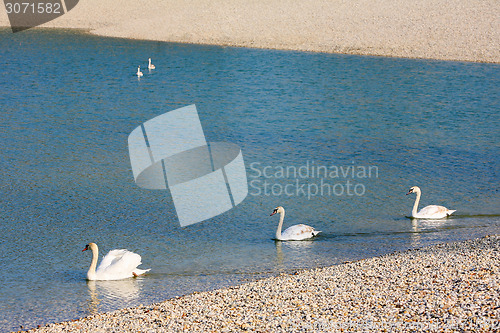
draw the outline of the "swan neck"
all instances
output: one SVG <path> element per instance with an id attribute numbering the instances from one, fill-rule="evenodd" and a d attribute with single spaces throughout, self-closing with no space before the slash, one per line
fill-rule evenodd
<path id="1" fill-rule="evenodd" d="M 94 280 L 96 275 L 96 270 L 98 258 L 98 248 L 96 247 L 91 247 L 92 255 L 92 261 L 87 274 L 87 278 L 90 280 Z"/>
<path id="2" fill-rule="evenodd" d="M 276 233 L 276 239 L 280 240 L 281 239 L 281 235 L 282 227 L 284 219 L 285 212 L 280 212 L 280 218 L 278 226 Z"/>
<path id="3" fill-rule="evenodd" d="M 416 198 L 413 206 L 412 213 L 412 217 L 415 217 L 417 215 L 418 207 L 421 195 L 421 193 L 420 191 L 416 191 Z"/>

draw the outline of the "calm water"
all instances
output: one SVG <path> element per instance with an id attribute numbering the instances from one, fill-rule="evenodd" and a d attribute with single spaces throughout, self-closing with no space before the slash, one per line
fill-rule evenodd
<path id="1" fill-rule="evenodd" d="M 99 38 L 71 32 L 34 30 L 12 35 L 9 30 L 0 30 L 0 95 L 1 239 L 0 331 L 6 331 L 80 317 L 100 312 L 160 301 L 174 296 L 235 284 L 302 268 L 317 267 L 447 241 L 460 240 L 500 232 L 500 97 L 500 65 L 397 59 L 214 47 Z M 195 103 L 208 141 L 231 141 L 243 149 L 249 184 L 249 196 L 234 209 L 208 221 L 181 229 L 169 192 L 143 190 L 134 184 L 128 156 L 127 135 L 143 122 L 168 111 Z M 100 245 L 101 253 L 117 248 L 127 248 L 142 255 L 144 268 L 152 268 L 149 276 L 121 281 L 86 283 L 85 276 L 91 254 L 81 251 L 90 240 Z M 269 215 L 277 204 L 286 207 L 285 227 L 297 223 L 307 223 L 324 232 L 315 241 L 279 243 L 272 240 L 279 217 Z M 412 185 L 419 185 L 423 192 L 421 205 L 439 204 L 458 210 L 455 216 L 443 222 L 413 221 L 407 218 L 416 197 L 404 195 Z M 146 68 L 150 56 L 158 69 L 150 73 Z M 139 80 L 134 74 L 140 64 L 145 76 Z"/>

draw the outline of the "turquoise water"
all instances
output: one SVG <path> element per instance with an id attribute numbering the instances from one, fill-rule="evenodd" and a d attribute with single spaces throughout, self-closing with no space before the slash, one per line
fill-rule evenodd
<path id="1" fill-rule="evenodd" d="M 0 294 L 0 331 L 7 331 L 81 317 L 95 313 L 165 300 L 170 297 L 230 285 L 303 268 L 318 267 L 446 241 L 467 239 L 500 232 L 500 144 L 499 65 L 336 55 L 175 44 L 100 38 L 74 32 L 34 30 L 16 34 L 0 29 L 0 165 L 1 169 L 0 224 L 2 264 Z M 195 103 L 208 141 L 225 141 L 237 144 L 243 151 L 249 185 L 249 196 L 234 209 L 202 223 L 180 229 L 169 192 L 144 190 L 134 184 L 126 142 L 129 133 L 143 122 L 168 111 Z M 91 259 L 88 252 L 80 252 L 88 242 L 96 242 L 103 253 L 116 248 L 127 248 L 142 255 L 143 267 L 152 269 L 147 276 L 122 281 L 86 282 L 85 274 Z M 304 242 L 275 242 L 273 238 L 279 217 L 269 215 L 278 204 L 286 208 L 285 226 L 304 222 L 322 231 L 319 238 Z M 422 187 L 422 205 L 439 204 L 458 211 L 445 221 L 413 221 L 407 218 L 416 197 L 404 195 L 413 184 Z M 157 70 L 147 71 L 147 57 L 151 57 Z M 140 80 L 134 75 L 139 64 L 145 74 Z"/>

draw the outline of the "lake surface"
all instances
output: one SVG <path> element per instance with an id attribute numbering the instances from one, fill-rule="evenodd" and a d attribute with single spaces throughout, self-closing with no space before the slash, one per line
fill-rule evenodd
<path id="1" fill-rule="evenodd" d="M 500 65 L 451 62 L 189 45 L 95 37 L 71 31 L 31 30 L 16 34 L 0 29 L 0 188 L 0 251 L 2 258 L 0 297 L 0 332 L 82 317 L 95 313 L 157 302 L 176 296 L 231 285 L 301 269 L 319 267 L 442 242 L 468 239 L 500 232 Z M 208 141 L 228 141 L 241 147 L 247 172 L 249 194 L 243 202 L 231 210 L 209 220 L 181 229 L 169 191 L 144 190 L 134 183 L 126 141 L 132 129 L 163 113 L 195 103 Z M 115 248 L 126 248 L 142 255 L 142 267 L 152 271 L 144 277 L 119 281 L 87 282 L 84 278 L 92 257 L 82 250 L 89 241 L 100 245 L 101 255 Z M 285 227 L 299 223 L 310 224 L 323 233 L 310 242 L 277 242 L 273 240 L 279 217 L 269 215 L 278 204 L 286 208 Z M 419 185 L 423 193 L 420 207 L 434 203 L 458 210 L 453 217 L 443 221 L 408 220 L 415 196 L 405 196 L 410 186 Z M 149 56 L 157 68 L 151 72 L 146 68 Z M 135 74 L 139 64 L 144 74 L 139 80 Z"/>

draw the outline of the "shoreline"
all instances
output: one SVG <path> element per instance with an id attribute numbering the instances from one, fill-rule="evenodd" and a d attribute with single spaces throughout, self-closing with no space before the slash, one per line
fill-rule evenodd
<path id="1" fill-rule="evenodd" d="M 216 0 L 208 3 L 200 0 L 190 0 L 181 4 L 172 0 L 146 0 L 142 1 L 122 0 L 118 9 L 114 3 L 103 3 L 97 0 L 89 0 L 84 2 L 80 1 L 72 10 L 50 22 L 43 24 L 42 28 L 65 28 L 84 29 L 97 36 L 194 44 L 213 45 L 269 49 L 392 57 L 494 63 L 500 63 L 500 31 L 497 26 L 500 13 L 500 2 L 490 0 L 451 0 L 423 1 L 413 4 L 400 0 L 384 0 L 377 2 L 376 8 L 367 0 L 342 1 L 306 0 L 299 2 L 288 0 L 271 0 L 265 3 L 261 3 L 238 0 Z M 0 26 L 10 27 L 6 11 L 0 11 Z"/>
<path id="2" fill-rule="evenodd" d="M 174 298 L 158 303 L 93 315 L 73 321 L 47 325 L 28 332 L 94 332 L 118 330 L 122 332 L 153 331 L 160 332 L 181 332 L 186 330 L 198 332 L 211 331 L 229 332 L 246 330 L 271 332 L 286 331 L 337 331 L 353 329 L 370 331 L 379 330 L 483 330 L 500 329 L 500 300 L 498 296 L 500 289 L 500 234 L 471 240 L 440 244 L 327 267 L 300 271 L 294 274 L 283 274 L 232 287 L 196 293 Z"/>
<path id="3" fill-rule="evenodd" d="M 258 47 L 245 45 L 219 44 L 204 43 L 200 42 L 180 41 L 157 40 L 153 39 L 124 37 L 109 35 L 102 35 L 95 33 L 90 29 L 80 28 L 46 27 L 37 27 L 33 29 L 41 31 L 48 31 L 52 30 L 57 31 L 72 31 L 97 37 L 123 39 L 127 40 L 153 42 L 159 42 L 185 45 L 204 46 L 212 46 L 241 48 L 278 51 L 301 52 L 308 53 L 331 54 L 346 56 L 357 56 L 404 59 L 413 60 L 445 61 L 464 63 L 497 64 L 500 64 L 500 59 L 492 61 L 488 61 L 483 59 L 470 60 L 458 59 L 444 59 L 436 57 L 425 57 L 396 55 L 392 55 L 365 53 L 358 53 L 338 52 L 319 50 L 302 50 L 290 48 L 281 48 L 269 46 Z M 0 29 L 10 29 L 10 27 L 0 26 Z"/>

